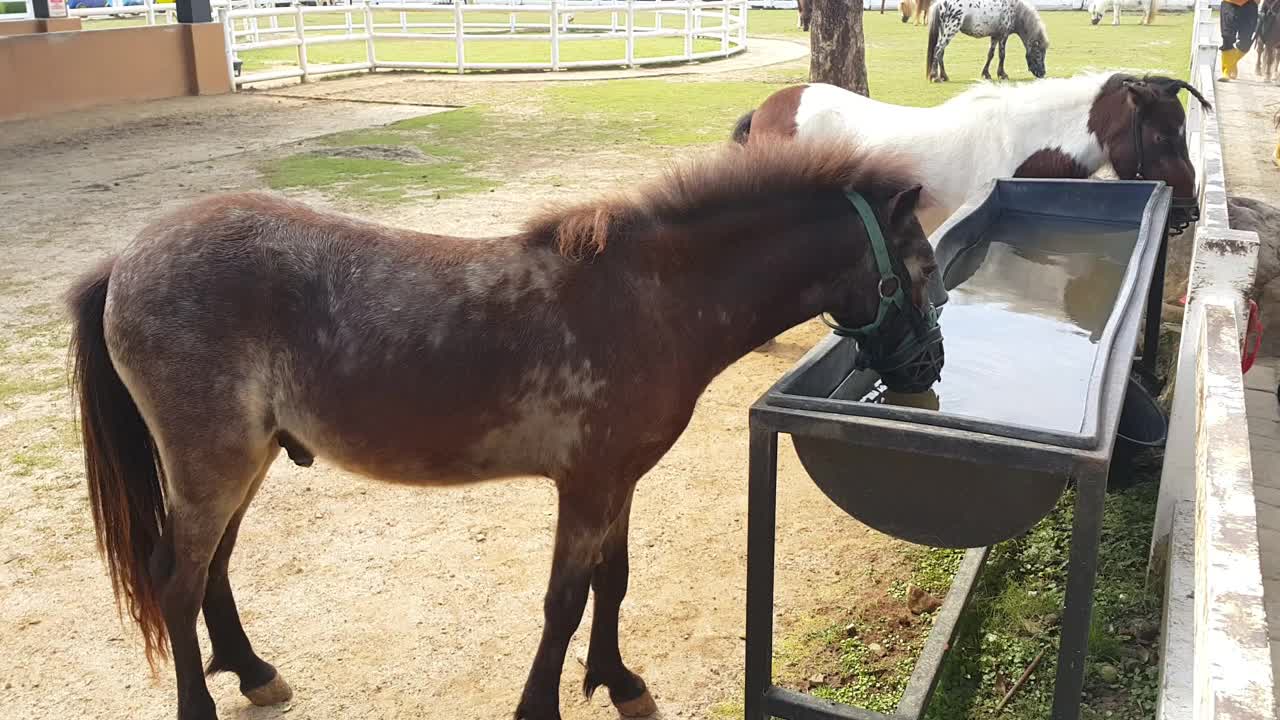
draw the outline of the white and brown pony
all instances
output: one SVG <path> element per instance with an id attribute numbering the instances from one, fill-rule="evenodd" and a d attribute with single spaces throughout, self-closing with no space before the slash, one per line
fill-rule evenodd
<path id="1" fill-rule="evenodd" d="M 1088 7 L 1091 24 L 1098 25 L 1104 16 L 1109 4 L 1112 13 L 1112 26 L 1119 26 L 1123 0 L 1091 0 Z M 1145 7 L 1140 24 L 1148 25 L 1153 22 L 1156 11 L 1156 0 L 1139 0 L 1139 7 Z"/>
<path id="2" fill-rule="evenodd" d="M 1091 74 L 1005 86 L 983 83 L 938 106 L 920 108 L 888 104 L 826 84 L 797 85 L 778 91 L 738 121 L 732 137 L 740 143 L 766 142 L 784 138 L 821 138 L 895 153 L 908 162 L 925 191 L 918 211 L 922 225 L 930 233 L 988 182 L 1003 177 L 1086 178 L 1109 165 L 1121 179 L 1143 178 L 1164 181 L 1172 187 L 1178 216 L 1175 225 L 1189 221 L 1196 206 L 1196 184 L 1185 140 L 1185 113 L 1177 95 L 1185 88 L 1208 108 L 1198 91 L 1173 77 Z"/>
<path id="3" fill-rule="evenodd" d="M 983 78 L 990 79 L 990 67 L 994 54 L 999 51 L 998 78 L 1008 79 L 1005 69 L 1006 45 L 1010 35 L 1018 35 L 1024 46 L 1027 66 L 1033 77 L 1043 78 L 1047 72 L 1045 62 L 1049 44 L 1046 30 L 1038 11 L 1026 0 L 938 0 L 931 8 L 928 21 L 929 31 L 926 62 L 926 74 L 930 81 L 943 82 L 949 80 L 945 67 L 945 49 L 959 32 L 974 38 L 990 37 L 989 52 L 982 73 Z"/>
<path id="4" fill-rule="evenodd" d="M 605 686 L 622 715 L 649 715 L 657 709 L 642 679 L 626 667 L 619 652 L 618 613 L 628 586 L 628 523 L 634 487 L 682 434 L 707 383 L 731 363 L 786 329 L 826 312 L 843 326 L 869 326 L 888 347 L 918 332 L 914 322 L 881 323 L 885 274 L 875 257 L 892 257 L 900 307 L 927 307 L 925 288 L 937 265 L 913 211 L 920 191 L 895 159 L 845 145 L 791 143 L 748 148 L 733 147 L 633 193 L 543 214 L 508 237 L 468 238 L 423 234 L 323 212 L 271 195 L 218 196 L 178 210 L 147 227 L 123 252 L 83 276 L 68 296 L 75 323 L 72 345 L 90 499 L 97 535 L 118 597 L 140 627 L 148 659 L 170 651 L 177 676 L 178 720 L 216 720 L 195 626 L 202 609 L 213 651 L 206 671 L 238 674 L 241 691 L 256 705 L 289 699 L 292 690 L 246 638 L 227 577 L 241 520 L 280 450 L 304 467 L 318 457 L 363 475 L 399 483 L 444 487 L 519 476 L 550 477 L 559 492 L 559 514 L 541 639 L 515 713 L 516 720 L 558 720 L 561 667 L 591 590 L 595 601 L 583 689 Z"/>

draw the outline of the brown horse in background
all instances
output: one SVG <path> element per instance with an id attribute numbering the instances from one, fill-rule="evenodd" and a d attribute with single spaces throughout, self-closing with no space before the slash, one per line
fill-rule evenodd
<path id="1" fill-rule="evenodd" d="M 1257 55 L 1256 66 L 1256 73 L 1268 82 L 1272 81 L 1280 70 L 1280 0 L 1265 0 L 1260 9 L 1255 38 L 1255 46 Z"/>
<path id="2" fill-rule="evenodd" d="M 91 503 L 98 537 L 118 598 L 139 624 L 149 660 L 173 653 L 180 720 L 213 720 L 217 710 L 205 682 L 195 624 L 202 609 L 213 648 L 207 672 L 232 671 L 255 705 L 289 699 L 290 687 L 253 649 L 240 622 L 227 573 L 242 518 L 281 448 L 300 466 L 321 455 L 356 473 L 397 483 L 456 486 L 488 479 L 541 475 L 556 483 L 559 511 L 543 633 L 514 716 L 530 720 L 559 719 L 559 684 L 566 650 L 593 589 L 595 606 L 583 686 L 587 695 L 603 684 L 622 715 L 648 715 L 657 709 L 642 679 L 627 668 L 619 652 L 618 622 L 629 574 L 627 538 L 633 488 L 681 436 L 706 385 L 731 363 L 784 330 L 827 311 L 844 325 L 864 325 L 876 318 L 883 283 L 869 247 L 868 229 L 845 193 L 856 190 L 869 204 L 912 302 L 923 306 L 925 281 L 935 270 L 931 248 L 914 215 L 920 189 L 897 162 L 828 144 L 788 143 L 726 150 L 632 194 L 541 215 L 513 236 L 480 239 L 427 235 L 317 211 L 267 194 L 209 198 L 151 224 L 121 254 L 85 275 L 68 295 L 75 322 L 72 348 Z M 911 336 L 906 323 L 883 329 L 887 341 Z"/>
<path id="3" fill-rule="evenodd" d="M 900 8 L 902 22 L 906 23 L 914 16 L 915 20 L 914 24 L 918 26 L 922 24 L 928 25 L 929 10 L 932 4 L 932 0 L 900 0 Z"/>

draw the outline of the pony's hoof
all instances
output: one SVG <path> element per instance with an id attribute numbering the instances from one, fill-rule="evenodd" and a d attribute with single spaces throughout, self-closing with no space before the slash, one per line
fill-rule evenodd
<path id="1" fill-rule="evenodd" d="M 616 708 L 620 715 L 627 718 L 641 718 L 653 715 L 657 712 L 658 708 L 649 691 L 646 689 L 640 696 L 632 700 L 616 704 Z"/>
<path id="2" fill-rule="evenodd" d="M 245 696 L 256 706 L 269 706 L 289 701 L 293 696 L 291 688 L 278 672 L 275 676 L 264 685 L 244 692 Z"/>

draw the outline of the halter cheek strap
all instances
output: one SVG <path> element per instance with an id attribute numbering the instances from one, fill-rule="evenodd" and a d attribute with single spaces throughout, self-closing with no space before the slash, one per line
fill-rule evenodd
<path id="1" fill-rule="evenodd" d="M 821 319 L 839 336 L 868 336 L 877 332 L 887 317 L 891 308 L 895 307 L 904 311 L 906 303 L 906 292 L 903 281 L 894 271 L 885 239 L 879 224 L 870 206 L 862 195 L 856 192 L 847 192 L 846 197 L 856 210 L 868 234 L 880 279 L 878 285 L 880 299 L 875 321 L 861 327 L 851 328 L 842 325 L 824 313 Z"/>

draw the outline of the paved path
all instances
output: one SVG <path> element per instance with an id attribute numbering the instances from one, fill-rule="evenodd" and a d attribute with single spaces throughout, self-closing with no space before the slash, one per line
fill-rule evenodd
<path id="1" fill-rule="evenodd" d="M 1264 84 L 1253 73 L 1255 56 L 1251 54 L 1240 63 L 1240 81 L 1218 83 L 1218 116 L 1222 129 L 1227 186 L 1230 194 L 1247 196 L 1280 206 L 1280 172 L 1271 162 L 1278 134 L 1271 120 L 1280 107 L 1280 86 Z M 1273 668 L 1280 669 L 1280 403 L 1277 399 L 1277 383 L 1280 378 L 1280 358 L 1265 359 L 1246 375 L 1247 402 L 1266 601 L 1270 633 Z"/>

